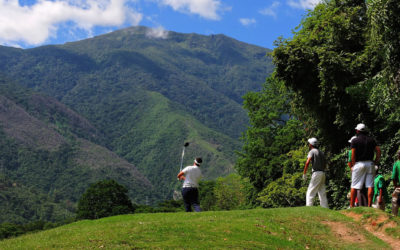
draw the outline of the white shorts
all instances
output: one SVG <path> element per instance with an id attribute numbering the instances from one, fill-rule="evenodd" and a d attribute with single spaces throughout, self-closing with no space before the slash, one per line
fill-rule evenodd
<path id="1" fill-rule="evenodd" d="M 361 161 L 359 162 L 355 162 L 357 163 L 353 166 L 352 177 L 351 188 L 358 189 L 362 189 L 364 185 L 364 182 L 366 187 L 373 187 L 374 185 L 374 179 L 375 171 L 374 166 L 372 161 Z"/>

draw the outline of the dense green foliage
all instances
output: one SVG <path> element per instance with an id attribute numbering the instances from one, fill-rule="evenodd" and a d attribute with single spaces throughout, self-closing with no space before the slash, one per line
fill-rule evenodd
<path id="1" fill-rule="evenodd" d="M 67 220 L 61 221 L 57 223 L 41 221 L 34 221 L 24 224 L 4 223 L 0 224 L 0 240 L 8 238 L 11 238 L 19 236 L 23 234 L 36 232 L 53 228 L 73 222 L 73 219 L 69 219 Z"/>
<path id="2" fill-rule="evenodd" d="M 215 198 L 215 205 L 218 210 L 230 210 L 241 209 L 245 208 L 248 204 L 247 198 L 250 187 L 250 183 L 236 174 L 231 174 L 225 177 L 219 177 L 216 181 L 214 190 Z"/>
<path id="3" fill-rule="evenodd" d="M 78 203 L 77 210 L 77 217 L 80 219 L 96 219 L 115 215 L 133 213 L 134 211 L 134 207 L 128 196 L 128 192 L 127 188 L 119 184 L 113 180 L 104 180 L 93 184 L 87 189 L 80 199 Z"/>
<path id="4" fill-rule="evenodd" d="M 292 159 L 291 152 L 303 144 L 304 136 L 304 131 L 302 123 L 293 116 L 288 116 L 291 108 L 290 103 L 290 92 L 286 90 L 283 84 L 275 78 L 271 77 L 265 85 L 264 89 L 260 92 L 256 93 L 250 93 L 245 96 L 245 108 L 249 110 L 249 115 L 252 125 L 247 131 L 244 138 L 245 142 L 243 149 L 237 162 L 236 168 L 241 176 L 248 177 L 258 192 L 265 188 L 269 183 L 281 177 L 284 172 L 292 173 L 298 171 L 300 163 L 297 158 Z"/>
<path id="5" fill-rule="evenodd" d="M 251 125 L 244 138 L 245 142 L 236 167 L 241 175 L 249 178 L 258 191 L 258 200 L 264 207 L 295 206 L 304 204 L 305 196 L 305 188 L 295 181 L 304 166 L 307 151 L 305 147 L 307 138 L 317 137 L 328 160 L 327 178 L 328 196 L 330 207 L 343 209 L 348 203 L 346 196 L 350 185 L 350 174 L 346 163 L 348 140 L 355 133 L 354 129 L 357 123 L 365 123 L 382 148 L 381 168 L 383 173 L 387 174 L 391 171 L 395 155 L 400 145 L 400 104 L 399 100 L 400 58 L 399 48 L 400 34 L 400 2 L 393 0 L 332 0 L 322 2 L 303 19 L 291 38 L 278 40 L 272 55 L 276 67 L 272 77 L 267 82 L 261 92 L 246 95 L 245 108 L 249 110 Z M 297 125 L 283 131 L 285 142 L 276 136 L 277 132 L 293 123 Z M 289 167 L 284 167 L 287 162 L 291 162 Z M 272 151 L 274 145 L 278 150 Z M 303 203 L 300 201 L 303 192 Z"/>
<path id="6" fill-rule="evenodd" d="M 0 131 L 0 211 L 0 222 L 25 223 L 38 220 L 58 222 L 75 215 L 76 203 L 89 184 L 105 178 L 113 178 L 129 187 L 131 197 L 137 202 L 142 200 L 151 193 L 152 187 L 144 177 L 135 171 L 134 167 L 106 149 L 86 141 L 80 138 L 91 139 L 101 141 L 101 136 L 89 122 L 53 99 L 21 87 L 6 78 L 0 78 L 0 120 L 2 121 Z M 93 167 L 93 158 L 96 162 L 96 167 Z M 156 195 L 153 199 L 160 199 Z"/>

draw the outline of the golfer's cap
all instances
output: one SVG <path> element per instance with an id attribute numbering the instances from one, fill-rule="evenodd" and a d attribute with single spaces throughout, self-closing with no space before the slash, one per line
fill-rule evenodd
<path id="1" fill-rule="evenodd" d="M 365 131 L 366 129 L 366 128 L 365 124 L 361 123 L 357 125 L 355 129 L 359 131 Z"/>
<path id="2" fill-rule="evenodd" d="M 308 143 L 312 145 L 312 146 L 316 146 L 318 143 L 317 139 L 315 138 L 310 138 L 309 140 L 308 138 Z"/>
<path id="3" fill-rule="evenodd" d="M 348 140 L 349 143 L 353 142 L 351 141 L 358 137 L 354 136 L 352 137 Z"/>

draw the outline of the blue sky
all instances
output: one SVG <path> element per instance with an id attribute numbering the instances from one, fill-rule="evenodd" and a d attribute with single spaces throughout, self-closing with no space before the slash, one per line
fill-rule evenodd
<path id="1" fill-rule="evenodd" d="M 0 0 L 0 44 L 2 45 L 26 48 L 49 44 L 60 44 L 80 40 L 131 26 L 142 25 L 154 28 L 154 36 L 167 37 L 167 30 L 185 33 L 212 34 L 224 34 L 244 42 L 269 48 L 273 48 L 273 43 L 280 35 L 286 38 L 291 37 L 291 32 L 299 23 L 302 17 L 306 14 L 308 9 L 312 9 L 320 0 L 59 0 L 55 1 L 45 0 Z"/>

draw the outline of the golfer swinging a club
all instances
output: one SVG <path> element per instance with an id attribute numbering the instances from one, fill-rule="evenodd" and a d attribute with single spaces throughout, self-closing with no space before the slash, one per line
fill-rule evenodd
<path id="1" fill-rule="evenodd" d="M 184 180 L 182 191 L 182 194 L 186 212 L 192 212 L 191 206 L 193 205 L 195 212 L 201 212 L 199 200 L 199 193 L 198 191 L 199 181 L 202 177 L 202 172 L 201 174 L 200 166 L 202 162 L 202 158 L 195 158 L 193 166 L 188 166 L 181 171 L 177 176 L 179 180 Z"/>

